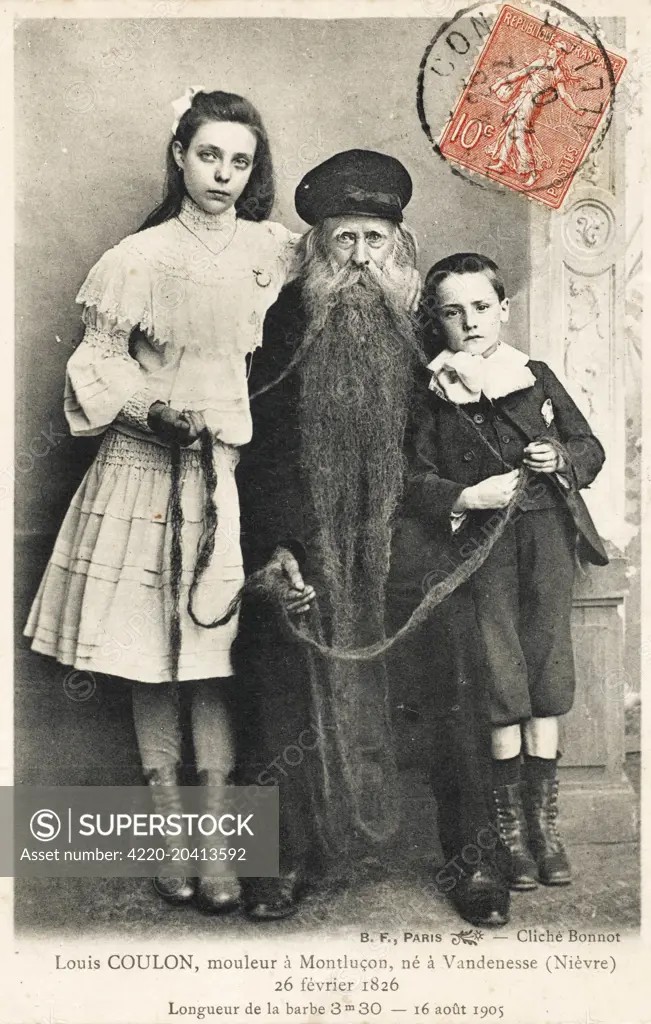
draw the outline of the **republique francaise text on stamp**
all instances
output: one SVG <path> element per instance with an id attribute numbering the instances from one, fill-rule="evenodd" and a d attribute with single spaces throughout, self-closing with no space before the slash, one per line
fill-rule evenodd
<path id="1" fill-rule="evenodd" d="M 627 60 L 594 43 L 506 4 L 501 10 L 459 100 L 439 140 L 438 149 L 446 159 L 528 195 L 550 207 L 559 208 L 607 110 L 616 85 L 624 70 Z"/>

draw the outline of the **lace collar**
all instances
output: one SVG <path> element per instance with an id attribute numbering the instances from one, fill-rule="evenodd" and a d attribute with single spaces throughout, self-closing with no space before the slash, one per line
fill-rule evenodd
<path id="1" fill-rule="evenodd" d="M 442 351 L 427 367 L 433 374 L 429 387 L 441 397 L 457 404 L 477 402 L 482 394 L 487 398 L 493 400 L 533 386 L 535 378 L 528 366 L 529 357 L 511 346 L 501 342 L 489 356 L 473 355 L 463 352 Z"/>
<path id="2" fill-rule="evenodd" d="M 205 211 L 194 202 L 187 194 L 183 199 L 178 218 L 191 232 L 200 234 L 221 232 L 225 232 L 229 235 L 233 234 L 236 224 L 236 213 L 234 205 L 219 213 L 212 213 Z"/>

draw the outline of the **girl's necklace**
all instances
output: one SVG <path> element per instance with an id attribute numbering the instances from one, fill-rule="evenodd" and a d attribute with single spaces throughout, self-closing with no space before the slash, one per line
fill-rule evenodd
<path id="1" fill-rule="evenodd" d="M 177 215 L 176 218 L 179 223 L 196 239 L 202 244 L 213 257 L 217 257 L 230 245 L 235 235 L 235 229 L 233 230 L 225 244 L 224 243 L 218 251 L 213 250 L 208 244 Z"/>
<path id="2" fill-rule="evenodd" d="M 175 217 L 179 223 L 203 245 L 214 258 L 218 257 L 230 244 L 235 236 L 236 227 L 227 241 L 217 253 L 194 231 L 177 216 Z M 268 272 L 261 269 L 253 268 L 252 272 L 256 283 L 259 287 L 264 288 L 268 287 L 271 282 L 271 278 Z"/>

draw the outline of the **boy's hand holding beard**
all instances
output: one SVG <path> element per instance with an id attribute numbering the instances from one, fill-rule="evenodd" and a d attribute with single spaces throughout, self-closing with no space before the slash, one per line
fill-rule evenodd
<path id="1" fill-rule="evenodd" d="M 454 513 L 464 512 L 470 510 L 486 510 L 506 507 L 512 499 L 518 484 L 519 476 L 519 470 L 515 469 L 510 472 L 489 477 L 472 486 L 465 488 L 459 496 L 452 509 Z"/>
<path id="2" fill-rule="evenodd" d="M 524 448 L 523 464 L 533 471 L 548 474 L 563 471 L 566 467 L 565 461 L 562 455 L 551 443 L 544 441 L 534 441 Z"/>
<path id="3" fill-rule="evenodd" d="M 519 470 L 515 469 L 507 473 L 492 476 L 462 491 L 454 505 L 452 511 L 458 513 L 470 510 L 484 510 L 505 508 L 511 500 L 517 487 L 519 478 Z M 525 446 L 523 464 L 535 472 L 549 474 L 562 471 L 567 467 L 562 455 L 550 442 L 537 441 Z"/>

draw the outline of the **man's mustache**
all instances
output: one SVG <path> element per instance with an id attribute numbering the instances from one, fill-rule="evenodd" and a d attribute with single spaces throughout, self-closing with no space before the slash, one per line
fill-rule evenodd
<path id="1" fill-rule="evenodd" d="M 387 278 L 382 269 L 374 264 L 359 266 L 347 264 L 335 270 L 331 283 L 332 291 L 342 291 L 359 284 L 365 287 L 382 284 Z"/>

